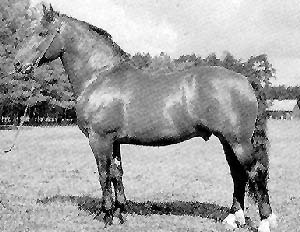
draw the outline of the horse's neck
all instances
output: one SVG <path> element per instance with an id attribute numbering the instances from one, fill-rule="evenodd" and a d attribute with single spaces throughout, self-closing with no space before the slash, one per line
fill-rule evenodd
<path id="1" fill-rule="evenodd" d="M 78 25 L 74 22 L 69 22 L 65 24 L 64 37 L 64 52 L 62 56 L 62 62 L 71 82 L 76 96 L 78 97 L 87 86 L 96 79 L 101 78 L 101 73 L 110 69 L 117 65 L 122 61 L 122 57 L 115 52 L 112 44 L 98 36 L 95 33 L 88 30 L 80 24 Z"/>

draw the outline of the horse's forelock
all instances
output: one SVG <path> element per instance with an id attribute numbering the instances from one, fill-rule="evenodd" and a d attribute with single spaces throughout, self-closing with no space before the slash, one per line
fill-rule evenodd
<path id="1" fill-rule="evenodd" d="M 50 5 L 43 2 L 41 3 L 34 8 L 38 9 L 36 10 L 41 13 L 41 22 L 44 23 L 50 23 L 54 21 L 55 20 L 55 16 L 58 15 L 58 12 L 54 11 L 52 6 L 50 3 Z"/>
<path id="2" fill-rule="evenodd" d="M 48 23 L 50 23 L 54 21 L 55 17 L 55 13 L 52 9 L 52 11 L 50 10 L 46 12 L 45 12 L 42 19 L 43 20 Z"/>

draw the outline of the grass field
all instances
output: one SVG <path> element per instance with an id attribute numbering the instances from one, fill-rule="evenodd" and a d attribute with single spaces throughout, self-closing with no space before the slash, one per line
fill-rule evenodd
<path id="1" fill-rule="evenodd" d="M 123 226 L 117 223 L 105 230 L 101 217 L 95 217 L 101 197 L 101 193 L 98 181 L 95 161 L 87 140 L 77 127 L 60 127 L 55 128 L 33 128 L 23 130 L 19 135 L 17 148 L 10 153 L 0 155 L 0 231 L 136 231 L 225 231 L 220 221 L 227 215 L 231 202 L 233 185 L 221 146 L 216 138 L 212 137 L 210 141 L 205 142 L 201 139 L 195 139 L 179 144 L 166 147 L 147 147 L 123 145 L 121 149 L 124 169 L 124 182 L 128 205 L 126 217 L 127 222 Z M 271 143 L 270 156 L 270 177 L 269 186 L 273 210 L 278 215 L 279 225 L 275 231 L 300 231 L 300 121 L 277 121 L 273 120 L 268 122 L 269 134 Z M 247 226 L 235 231 L 256 231 L 259 220 L 256 208 L 251 201 L 247 199 L 246 206 Z M 7 148 L 14 135 L 15 131 L 0 131 L 1 138 L 0 145 L 1 149 Z"/>

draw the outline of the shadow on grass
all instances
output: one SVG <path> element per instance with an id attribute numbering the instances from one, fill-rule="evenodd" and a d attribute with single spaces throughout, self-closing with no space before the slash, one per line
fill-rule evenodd
<path id="1" fill-rule="evenodd" d="M 217 222 L 222 222 L 229 213 L 229 208 L 212 203 L 190 202 L 181 201 L 163 202 L 155 202 L 151 201 L 143 202 L 135 202 L 128 200 L 126 204 L 126 213 L 130 214 L 145 215 L 151 215 L 155 214 L 160 215 L 176 215 L 180 216 L 185 215 L 196 217 L 199 217 L 211 219 Z M 71 202 L 78 205 L 79 209 L 89 212 L 90 214 L 99 215 L 101 212 L 101 199 L 88 196 L 65 196 L 57 195 L 52 197 L 47 197 L 43 199 L 38 199 L 37 203 L 45 204 L 55 202 Z M 246 218 L 246 223 L 248 228 L 252 231 L 257 231 L 253 226 L 253 224 L 250 219 L 251 218 Z"/>

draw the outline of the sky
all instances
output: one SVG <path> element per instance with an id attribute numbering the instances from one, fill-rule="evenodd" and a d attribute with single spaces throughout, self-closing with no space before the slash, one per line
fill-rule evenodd
<path id="1" fill-rule="evenodd" d="M 225 51 L 229 51 L 234 57 L 246 60 L 253 55 L 267 54 L 271 63 L 276 70 L 276 80 L 272 81 L 273 85 L 300 86 L 300 0 L 294 0 L 200 0 L 77 0 L 46 0 L 42 2 L 51 3 L 54 9 L 60 12 L 92 24 L 105 30 L 111 34 L 115 42 L 124 50 L 133 55 L 137 52 L 148 52 L 152 55 L 159 55 L 162 51 L 175 58 L 181 55 L 194 53 L 203 57 L 214 52 L 221 58 Z M 31 0 L 32 6 L 36 7 L 41 0 Z"/>

